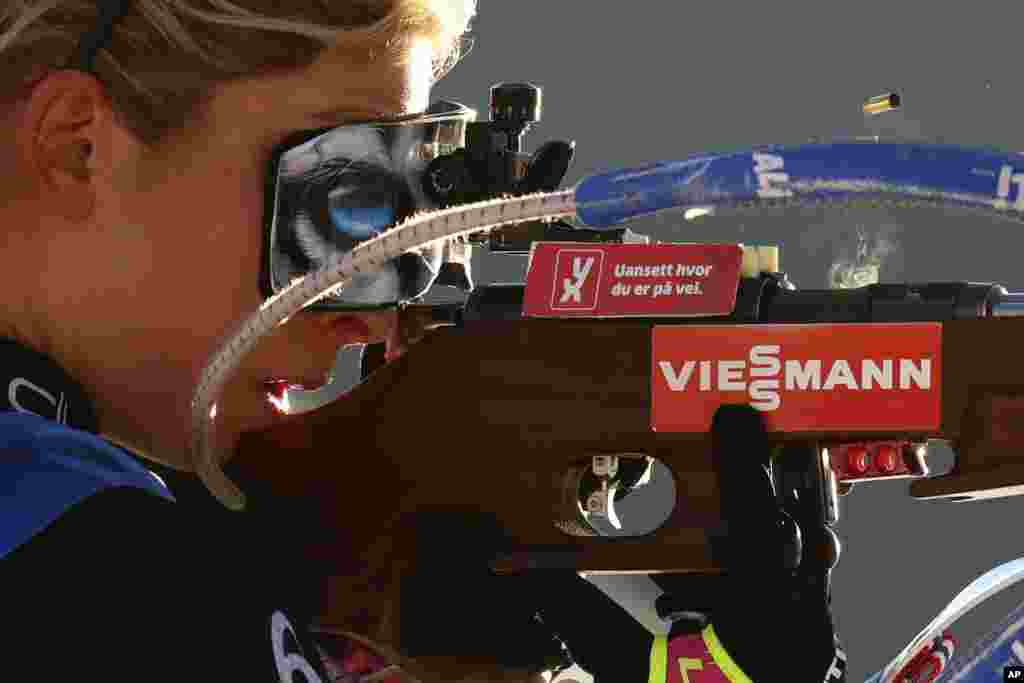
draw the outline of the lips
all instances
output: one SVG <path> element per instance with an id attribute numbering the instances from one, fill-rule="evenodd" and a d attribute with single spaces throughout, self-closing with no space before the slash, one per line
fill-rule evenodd
<path id="1" fill-rule="evenodd" d="M 293 372 L 270 371 L 263 374 L 263 379 L 259 381 L 261 391 L 276 411 L 290 414 L 299 407 L 292 404 L 302 395 L 306 396 L 300 403 L 307 404 L 311 401 L 316 402 L 315 394 L 328 387 L 327 372 L 333 368 L 334 358 L 327 362 L 323 368 L 315 370 L 310 366 L 310 361 L 317 361 L 328 348 L 333 348 L 336 354 L 342 346 L 353 344 L 369 344 L 374 337 L 374 333 L 366 321 L 352 315 L 343 315 L 331 320 L 325 320 L 320 323 L 319 335 L 323 335 L 315 342 L 317 349 L 310 349 L 300 370 L 297 366 Z M 395 356 L 386 359 L 390 362 Z"/>

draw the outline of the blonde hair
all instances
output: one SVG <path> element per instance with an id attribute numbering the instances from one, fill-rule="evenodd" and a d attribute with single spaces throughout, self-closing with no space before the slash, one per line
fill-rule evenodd
<path id="1" fill-rule="evenodd" d="M 122 124 L 146 145 L 154 146 L 198 117 L 218 84 L 309 67 L 327 46 L 336 46 L 357 58 L 403 60 L 408 53 L 412 38 L 429 37 L 435 49 L 435 80 L 448 71 L 469 47 L 465 34 L 477 7 L 474 0 L 236 0 L 132 0 L 127 13 L 114 25 L 111 40 L 99 51 L 93 71 L 103 81 Z M 92 0 L 6 0 L 0 12 L 0 92 L 10 105 L 24 90 L 24 86 L 53 70 L 66 68 L 82 35 L 95 28 L 100 1 Z"/>

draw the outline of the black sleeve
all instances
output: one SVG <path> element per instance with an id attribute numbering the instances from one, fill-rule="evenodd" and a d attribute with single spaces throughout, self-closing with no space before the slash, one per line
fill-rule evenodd
<path id="1" fill-rule="evenodd" d="M 312 683 L 327 680 L 305 629 L 315 602 L 318 580 L 302 578 L 306 568 L 289 563 L 287 546 L 265 541 L 277 532 L 242 520 L 245 513 L 191 514 L 185 502 L 171 503 L 136 489 L 112 489 L 80 503 L 0 563 L 5 619 L 4 649 L 36 676 L 19 680 L 72 681 L 236 681 L 278 683 Z"/>

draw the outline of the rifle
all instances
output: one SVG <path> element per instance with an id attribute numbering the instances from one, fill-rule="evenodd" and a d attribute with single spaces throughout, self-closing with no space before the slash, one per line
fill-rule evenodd
<path id="1" fill-rule="evenodd" d="M 740 259 L 730 310 L 702 316 L 524 318 L 529 285 L 514 283 L 474 287 L 465 263 L 449 262 L 444 281 L 470 291 L 459 304 L 404 306 L 404 315 L 421 317 L 432 330 L 399 360 L 382 366 L 367 349 L 360 349 L 361 373 L 342 397 L 267 432 L 247 434 L 239 444 L 238 477 L 267 483 L 273 496 L 305 500 L 336 533 L 314 553 L 345 575 L 354 548 L 369 548 L 386 536 L 395 574 L 414 570 L 416 559 L 407 521 L 419 511 L 445 504 L 496 515 L 519 544 L 517 551 L 494 559 L 495 572 L 555 566 L 585 572 L 714 574 L 720 571 L 710 551 L 709 534 L 721 526 L 716 465 L 704 425 L 717 403 L 704 401 L 704 419 L 678 422 L 667 431 L 652 430 L 653 402 L 670 377 L 658 373 L 657 336 L 665 331 L 677 342 L 698 329 L 710 340 L 758 339 L 788 330 L 849 335 L 867 349 L 888 349 L 897 330 L 912 330 L 900 352 L 924 343 L 929 375 L 923 382 L 924 358 L 871 359 L 874 388 L 883 387 L 888 371 L 908 380 L 861 425 L 840 414 L 834 427 L 807 423 L 773 430 L 772 475 L 780 495 L 792 493 L 817 501 L 823 522 L 838 520 L 840 495 L 852 485 L 900 477 L 913 479 L 910 494 L 919 499 L 963 501 L 1024 494 L 1024 461 L 1011 450 L 1024 434 L 1024 370 L 1007 363 L 1024 331 L 1024 297 L 993 283 L 877 283 L 853 289 L 801 290 L 788 280 L 770 250 L 739 249 Z M 872 171 L 877 188 L 856 186 L 847 165 L 838 176 L 800 169 L 844 157 L 857 167 L 859 148 L 823 145 L 694 159 L 642 169 L 634 175 L 671 175 L 670 191 L 638 191 L 629 174 L 607 174 L 576 186 L 576 209 L 582 221 L 601 229 L 548 220 L 521 222 L 451 242 L 449 255 L 472 247 L 536 256 L 538 245 L 564 241 L 609 249 L 646 246 L 626 228 L 604 229 L 633 215 L 673 206 L 781 203 L 810 195 L 845 201 L 852 195 L 896 193 L 911 203 L 956 203 L 950 197 L 967 182 L 924 179 L 927 195 Z M 470 150 L 438 171 L 451 206 L 493 196 L 513 181 L 524 191 L 552 191 L 568 166 L 572 143 L 547 147 L 545 167 L 524 187 L 530 166 L 511 142 L 481 163 Z M 607 518 L 617 496 L 636 491 L 654 458 L 671 471 L 676 493 L 674 509 L 657 529 L 638 537 L 603 536 L 596 521 Z M 926 147 L 867 145 L 872 162 L 940 154 L 970 154 L 971 163 L 995 165 L 996 186 L 983 201 L 963 192 L 955 196 L 1011 219 L 1020 214 L 1004 182 L 1024 160 L 1014 155 Z M 950 473 L 930 479 L 929 440 L 947 440 L 958 456 Z M 280 453 L 315 452 L 316 466 L 282 467 Z M 848 395 L 873 393 L 846 369 L 837 380 Z M 694 359 L 711 363 L 708 379 L 723 378 L 720 357 Z M 808 365 L 796 365 L 795 383 L 808 383 Z M 693 365 L 692 383 L 704 383 L 704 365 Z M 426 437 L 442 444 L 429 453 L 421 449 Z M 836 363 L 817 379 L 829 385 Z M 517 139 L 505 125 L 490 132 Z M 679 365 L 671 367 L 676 381 L 684 385 Z M 830 400 L 828 386 L 813 394 Z M 902 401 L 913 404 L 904 421 Z M 337 481 L 356 482 L 339 492 Z"/>

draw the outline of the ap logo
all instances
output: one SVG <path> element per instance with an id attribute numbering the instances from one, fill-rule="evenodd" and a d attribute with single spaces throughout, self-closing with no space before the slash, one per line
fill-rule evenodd
<path id="1" fill-rule="evenodd" d="M 597 305 L 597 298 L 604 260 L 604 252 L 600 250 L 580 249 L 564 249 L 557 252 L 555 267 L 555 286 L 553 286 L 551 308 L 557 310 L 593 310 Z"/>

